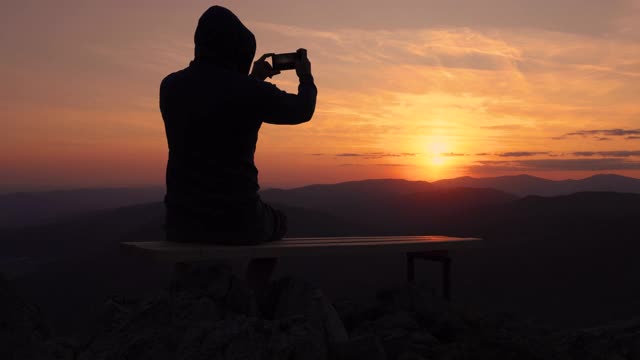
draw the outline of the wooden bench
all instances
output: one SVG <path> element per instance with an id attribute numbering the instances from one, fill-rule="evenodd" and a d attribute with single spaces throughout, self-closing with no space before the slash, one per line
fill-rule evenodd
<path id="1" fill-rule="evenodd" d="M 415 259 L 439 262 L 442 264 L 442 281 L 443 297 L 451 299 L 451 263 L 450 250 L 453 250 L 479 244 L 481 238 L 436 236 L 375 236 L 373 237 L 327 237 L 287 238 L 277 241 L 258 245 L 244 246 L 215 245 L 195 243 L 179 243 L 163 241 L 143 242 L 125 242 L 121 244 L 125 250 L 161 261 L 181 262 L 236 258 L 248 258 L 252 260 L 247 268 L 247 279 L 254 284 L 267 281 L 275 265 L 277 258 L 295 256 L 338 255 L 348 254 L 361 255 L 376 253 L 405 253 L 407 261 L 407 280 L 411 282 L 415 281 Z"/>

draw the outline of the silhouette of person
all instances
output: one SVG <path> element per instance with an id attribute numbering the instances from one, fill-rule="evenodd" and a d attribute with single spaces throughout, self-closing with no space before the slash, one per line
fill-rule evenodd
<path id="1" fill-rule="evenodd" d="M 254 155 L 259 130 L 263 122 L 272 124 L 291 125 L 307 122 L 312 118 L 315 108 L 317 91 L 311 71 L 311 66 L 304 49 L 298 50 L 299 56 L 295 68 L 299 81 L 298 94 L 290 94 L 263 80 L 279 73 L 265 59 L 273 54 L 266 54 L 253 63 L 253 70 L 248 74 L 256 49 L 255 37 L 229 9 L 214 5 L 200 17 L 194 36 L 195 56 L 187 68 L 168 75 L 162 82 L 160 88 L 160 107 L 165 127 L 169 151 L 166 173 L 166 193 L 164 201 L 166 209 L 165 230 L 169 241 L 235 244 L 253 244 L 282 238 L 287 231 L 287 219 L 284 213 L 263 202 L 259 196 L 258 171 L 254 163 Z"/>

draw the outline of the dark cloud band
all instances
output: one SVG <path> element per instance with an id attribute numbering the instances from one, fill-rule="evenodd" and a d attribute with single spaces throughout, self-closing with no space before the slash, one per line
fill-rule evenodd
<path id="1" fill-rule="evenodd" d="M 640 156 L 640 151 L 608 151 L 590 152 L 574 152 L 573 155 L 583 157 L 591 157 L 595 156 L 612 157 L 627 157 Z"/>
<path id="2" fill-rule="evenodd" d="M 596 171 L 619 170 L 640 170 L 640 161 L 631 161 L 627 159 L 619 158 L 604 158 L 600 159 L 536 159 L 508 161 L 480 161 L 470 167 L 470 170 L 478 172 L 507 171 L 532 171 L 536 170 L 541 171 Z"/>
<path id="3" fill-rule="evenodd" d="M 551 139 L 557 140 L 561 140 L 570 137 L 580 136 L 581 137 L 595 137 L 593 138 L 600 141 L 611 140 L 610 137 L 624 137 L 629 140 L 635 140 L 640 139 L 640 129 L 595 129 L 593 130 L 583 130 L 567 133 L 561 136 L 554 137 Z"/>
<path id="4" fill-rule="evenodd" d="M 391 157 L 411 157 L 417 155 L 417 153 L 395 153 L 373 152 L 367 153 L 341 153 L 335 154 L 332 156 L 341 157 L 358 157 L 368 159 L 377 159 Z"/>

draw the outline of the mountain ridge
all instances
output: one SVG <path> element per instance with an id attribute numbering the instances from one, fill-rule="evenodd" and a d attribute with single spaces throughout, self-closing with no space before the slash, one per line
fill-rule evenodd
<path id="1" fill-rule="evenodd" d="M 640 193 L 640 179 L 614 174 L 598 174 L 581 179 L 552 180 L 525 174 L 480 178 L 469 177 L 469 176 L 456 178 L 439 180 L 432 183 L 435 187 L 471 187 L 492 188 L 514 194 L 520 196 L 535 195 L 546 196 L 555 196 L 588 191 L 602 191 L 636 193 Z"/>
<path id="2" fill-rule="evenodd" d="M 315 184 L 289 189 L 272 188 L 259 191 L 266 201 L 274 201 L 304 208 L 309 207 L 309 203 L 323 203 L 331 209 L 329 205 L 338 201 L 356 203 L 373 199 L 383 204 L 396 196 L 441 189 L 464 188 L 493 189 L 520 197 L 529 195 L 548 196 L 556 196 L 587 191 L 601 191 L 631 193 L 640 193 L 640 179 L 611 174 L 599 174 L 582 179 L 551 180 L 524 174 L 509 176 L 477 178 L 468 176 L 431 182 L 390 178 L 358 180 L 327 184 Z M 103 209 L 108 209 L 148 202 L 161 201 L 164 195 L 164 187 L 155 186 L 136 188 L 107 188 L 15 193 L 0 195 L 0 228 L 13 228 L 53 222 L 85 212 Z"/>

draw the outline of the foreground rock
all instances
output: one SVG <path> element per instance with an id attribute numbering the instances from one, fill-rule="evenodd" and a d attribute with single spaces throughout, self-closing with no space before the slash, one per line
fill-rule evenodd
<path id="1" fill-rule="evenodd" d="M 593 360 L 604 359 L 609 359 L 616 360 L 621 359 L 640 360 L 640 319 L 633 320 L 611 325 L 561 333 L 557 335 L 558 342 L 571 357 L 575 359 Z"/>
<path id="2" fill-rule="evenodd" d="M 39 308 L 21 298 L 17 293 L 13 285 L 0 274 L 0 359 L 40 360 L 55 359 L 73 359 L 75 352 L 71 343 L 61 339 L 52 339 Z"/>
<path id="3" fill-rule="evenodd" d="M 226 267 L 201 266 L 187 266 L 179 270 L 170 291 L 150 301 L 129 301 L 122 299 L 112 299 L 106 304 L 103 318 L 94 335 L 80 352 L 79 359 L 279 359 L 328 359 L 332 342 L 346 340 L 346 331 L 333 307 L 320 290 L 302 282 L 286 279 L 274 282 L 260 304 L 252 291 Z"/>
<path id="4" fill-rule="evenodd" d="M 79 352 L 79 359 L 315 359 L 381 359 L 547 359 L 562 358 L 551 337 L 528 330 L 524 331 L 503 321 L 490 320 L 469 316 L 422 287 L 410 285 L 399 289 L 383 291 L 369 305 L 344 302 L 333 305 L 320 290 L 307 283 L 287 278 L 274 281 L 264 293 L 258 296 L 226 268 L 214 266 L 190 266 L 179 270 L 169 291 L 151 300 L 135 301 L 112 299 L 105 305 L 104 314 L 93 336 Z"/>
<path id="5" fill-rule="evenodd" d="M 0 277 L 0 359 L 55 359 L 104 360 L 183 359 L 188 360 L 237 359 L 336 360 L 359 359 L 383 360 L 482 359 L 578 359 L 582 360 L 611 359 L 640 360 L 640 321 L 610 326 L 555 334 L 529 325 L 509 316 L 483 316 L 458 309 L 423 286 L 408 285 L 398 289 L 382 291 L 369 303 L 339 302 L 334 305 L 315 287 L 305 282 L 287 278 L 277 280 L 257 294 L 225 267 L 200 264 L 178 267 L 174 280 L 168 290 L 150 299 L 113 298 L 106 301 L 93 329 L 73 341 L 51 338 L 38 310 L 18 297 L 10 284 Z"/>

